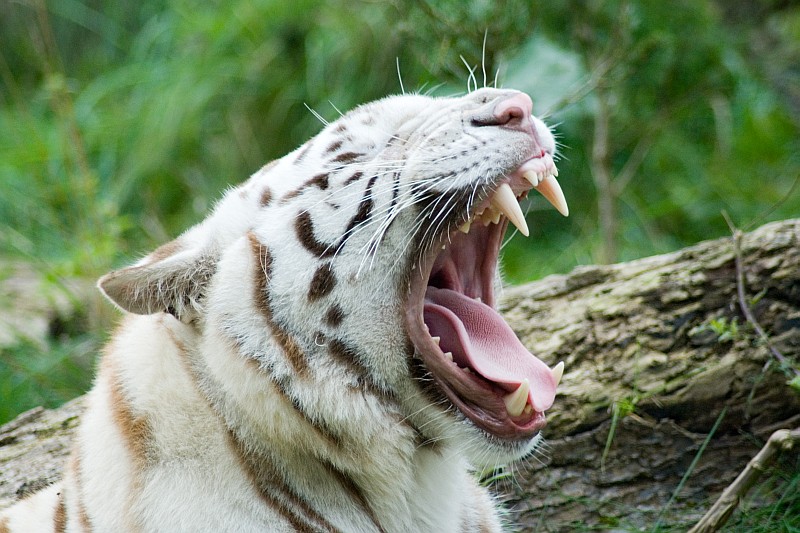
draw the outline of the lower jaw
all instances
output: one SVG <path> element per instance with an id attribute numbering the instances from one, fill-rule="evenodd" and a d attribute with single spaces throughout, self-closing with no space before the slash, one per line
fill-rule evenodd
<path id="1" fill-rule="evenodd" d="M 478 428 L 497 440 L 510 443 L 531 441 L 545 425 L 546 421 L 544 413 L 535 412 L 531 414 L 513 418 L 505 411 L 505 407 L 501 398 L 490 391 L 488 385 L 482 390 L 471 390 L 472 395 L 485 394 L 480 403 L 472 402 L 456 392 L 452 386 L 428 368 L 437 386 L 451 404 L 455 406 L 462 415 Z"/>

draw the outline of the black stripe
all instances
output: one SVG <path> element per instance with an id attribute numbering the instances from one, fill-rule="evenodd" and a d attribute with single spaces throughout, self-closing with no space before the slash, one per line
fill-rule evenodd
<path id="1" fill-rule="evenodd" d="M 316 256 L 320 258 L 327 258 L 332 256 L 337 249 L 336 245 L 331 244 L 327 244 L 318 240 L 314 234 L 314 226 L 309 211 L 301 211 L 297 216 L 295 223 L 295 227 L 296 235 L 301 244 L 309 251 Z"/>
<path id="2" fill-rule="evenodd" d="M 336 279 L 333 273 L 331 263 L 327 262 L 318 267 L 313 276 L 308 293 L 308 300 L 312 302 L 324 297 L 328 295 L 332 291 L 336 284 Z"/>
<path id="3" fill-rule="evenodd" d="M 349 235 L 355 227 L 368 219 L 374 204 L 372 197 L 372 189 L 377 178 L 377 176 L 373 176 L 369 180 L 359 205 L 358 211 L 350 221 L 345 232 L 345 236 Z"/>
<path id="4" fill-rule="evenodd" d="M 363 176 L 363 172 L 359 171 L 358 171 L 344 181 L 344 185 L 346 186 L 359 179 Z"/>
<path id="5" fill-rule="evenodd" d="M 309 180 L 306 184 L 307 187 L 315 186 L 322 190 L 326 190 L 329 185 L 329 177 L 328 173 L 322 173 L 315 176 Z"/>
<path id="6" fill-rule="evenodd" d="M 364 155 L 363 153 L 349 152 L 344 152 L 330 161 L 336 163 L 349 163 L 353 162 Z"/>
<path id="7" fill-rule="evenodd" d="M 313 187 L 322 190 L 326 190 L 329 185 L 329 173 L 322 173 L 314 176 L 306 181 L 297 188 L 285 194 L 280 201 L 281 205 L 284 205 L 308 189 Z"/>
<path id="8" fill-rule="evenodd" d="M 419 449 L 424 449 L 431 452 L 439 454 L 443 451 L 442 441 L 425 436 L 421 430 L 409 422 L 407 425 L 411 428 L 414 433 L 415 446 Z"/>
<path id="9" fill-rule="evenodd" d="M 399 195 L 400 176 L 400 172 L 395 172 L 393 176 L 393 194 L 389 210 L 390 214 L 394 209 L 396 205 Z"/>
<path id="10" fill-rule="evenodd" d="M 265 187 L 262 192 L 260 198 L 260 207 L 266 207 L 271 203 L 272 199 L 272 193 L 269 187 Z"/>
<path id="11" fill-rule="evenodd" d="M 326 150 L 327 153 L 333 152 L 337 150 L 342 146 L 343 142 L 342 140 L 337 140 L 332 143 Z"/>
<path id="12" fill-rule="evenodd" d="M 400 173 L 395 171 L 393 178 L 393 189 L 392 198 L 388 212 L 389 212 L 390 220 L 389 224 L 381 236 L 381 245 L 388 234 L 391 227 L 398 218 L 392 215 L 398 200 L 399 194 L 399 189 Z"/>
<path id="13" fill-rule="evenodd" d="M 368 182 L 356 213 L 349 221 L 343 236 L 339 242 L 328 244 L 318 240 L 314 233 L 314 225 L 310 213 L 304 210 L 299 213 L 295 221 L 295 230 L 297 238 L 306 249 L 319 258 L 328 258 L 334 255 L 339 248 L 344 245 L 345 241 L 356 227 L 368 219 L 374 206 L 374 202 L 372 198 L 372 190 L 377 179 L 377 175 L 370 178 Z"/>
<path id="14" fill-rule="evenodd" d="M 343 342 L 337 339 L 331 339 L 328 345 L 329 351 L 331 355 L 338 364 L 347 368 L 350 372 L 363 379 L 369 379 L 370 374 L 368 368 L 364 366 L 359 356 L 356 351 Z"/>
<path id="15" fill-rule="evenodd" d="M 342 322 L 345 317 L 345 313 L 338 304 L 333 304 L 328 310 L 325 317 L 325 321 L 329 326 L 334 327 L 338 327 Z"/>
<path id="16" fill-rule="evenodd" d="M 222 388 L 214 379 L 188 359 L 188 353 L 182 353 L 186 349 L 175 336 L 171 330 L 167 329 L 171 339 L 182 352 L 181 361 L 198 393 L 205 399 L 209 408 L 218 417 L 221 427 L 226 428 L 226 441 L 246 476 L 253 485 L 263 502 L 290 523 L 296 531 L 307 532 L 324 531 L 334 533 L 339 531 L 307 504 L 304 499 L 288 486 L 285 479 L 266 456 L 256 453 L 239 439 L 220 411 L 224 399 L 216 396 Z M 255 354 L 245 352 L 238 340 L 231 336 L 226 329 L 219 330 L 231 344 L 231 349 L 241 354 L 235 360 L 244 364 L 246 368 L 263 376 L 274 386 L 274 390 L 286 401 L 309 426 L 309 430 L 320 440 L 327 441 L 330 446 L 339 448 L 339 439 L 323 426 L 315 423 L 288 392 L 286 386 L 278 381 L 272 373 L 258 362 Z M 206 382 L 207 386 L 201 386 L 202 381 Z"/>

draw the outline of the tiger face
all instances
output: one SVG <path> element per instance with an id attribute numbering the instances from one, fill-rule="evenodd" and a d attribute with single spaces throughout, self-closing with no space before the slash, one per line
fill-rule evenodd
<path id="1" fill-rule="evenodd" d="M 100 288 L 120 307 L 137 314 L 170 313 L 197 333 L 196 350 L 207 357 L 228 349 L 253 365 L 313 427 L 338 442 L 364 443 L 375 437 L 369 426 L 413 436 L 416 445 L 452 445 L 464 451 L 474 465 L 514 459 L 532 450 L 552 403 L 564 365 L 550 368 L 525 349 L 497 311 L 498 253 L 509 221 L 526 237 L 529 231 L 517 201 L 535 187 L 565 216 L 568 210 L 556 178 L 554 137 L 542 121 L 532 116 L 530 97 L 517 91 L 482 89 L 458 98 L 436 98 L 418 95 L 393 96 L 347 112 L 299 149 L 261 169 L 242 185 L 228 192 L 206 220 L 129 268 L 110 273 L 100 281 Z M 277 423 L 246 383 L 208 394 L 232 426 L 251 426 L 246 434 L 273 433 Z M 311 438 L 298 429 L 299 440 Z"/>

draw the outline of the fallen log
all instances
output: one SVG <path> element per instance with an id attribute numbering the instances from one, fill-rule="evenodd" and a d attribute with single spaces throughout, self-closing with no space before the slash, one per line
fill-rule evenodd
<path id="1" fill-rule="evenodd" d="M 740 242 L 741 272 L 749 311 L 770 338 L 768 346 L 744 316 L 738 298 L 736 248 L 732 238 L 709 241 L 672 253 L 615 265 L 580 267 L 567 275 L 554 276 L 506 291 L 504 315 L 526 345 L 549 365 L 564 360 L 567 368 L 546 430 L 547 446 L 512 478 L 498 484 L 519 524 L 536 531 L 568 531 L 576 525 L 629 529 L 652 528 L 659 522 L 688 529 L 755 455 L 775 430 L 800 426 L 800 393 L 786 384 L 793 370 L 782 369 L 771 352 L 772 348 L 795 360 L 800 352 L 800 219 L 769 224 L 743 236 Z M 719 425 L 684 483 L 676 490 L 718 419 Z"/>
<path id="2" fill-rule="evenodd" d="M 527 347 L 550 365 L 564 360 L 566 371 L 545 432 L 545 445 L 533 456 L 491 482 L 510 508 L 511 520 L 527 531 L 569 531 L 578 526 L 590 529 L 651 529 L 658 523 L 686 529 L 697 521 L 761 448 L 775 430 L 800 426 L 800 393 L 788 385 L 800 350 L 800 223 L 800 219 L 769 224 L 739 239 L 740 265 L 737 272 L 737 248 L 731 238 L 708 241 L 677 252 L 609 266 L 589 266 L 505 291 L 503 309 L 507 320 Z M 57 479 L 82 408 L 80 398 L 54 410 L 34 409 L 0 428 L 0 509 L 22 495 Z M 779 363 L 775 351 L 788 359 Z"/>

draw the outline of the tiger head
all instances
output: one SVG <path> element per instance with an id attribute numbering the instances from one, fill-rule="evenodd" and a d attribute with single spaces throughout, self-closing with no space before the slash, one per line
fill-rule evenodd
<path id="1" fill-rule="evenodd" d="M 521 92 L 485 88 L 453 99 L 408 95 L 390 97 L 358 107 L 325 126 L 323 131 L 293 152 L 261 169 L 242 185 L 229 191 L 207 219 L 130 267 L 109 273 L 98 282 L 101 290 L 122 309 L 138 314 L 170 313 L 198 333 L 194 350 L 212 358 L 220 337 L 258 367 L 309 420 L 342 439 L 369 434 L 368 426 L 390 413 L 383 430 L 413 435 L 417 442 L 460 446 L 475 463 L 514 459 L 532 450 L 552 403 L 564 365 L 551 369 L 526 350 L 497 311 L 498 253 L 509 220 L 526 237 L 529 229 L 517 201 L 535 187 L 566 216 L 567 208 L 556 178 L 554 137 L 542 121 L 532 116 L 530 98 Z"/>

